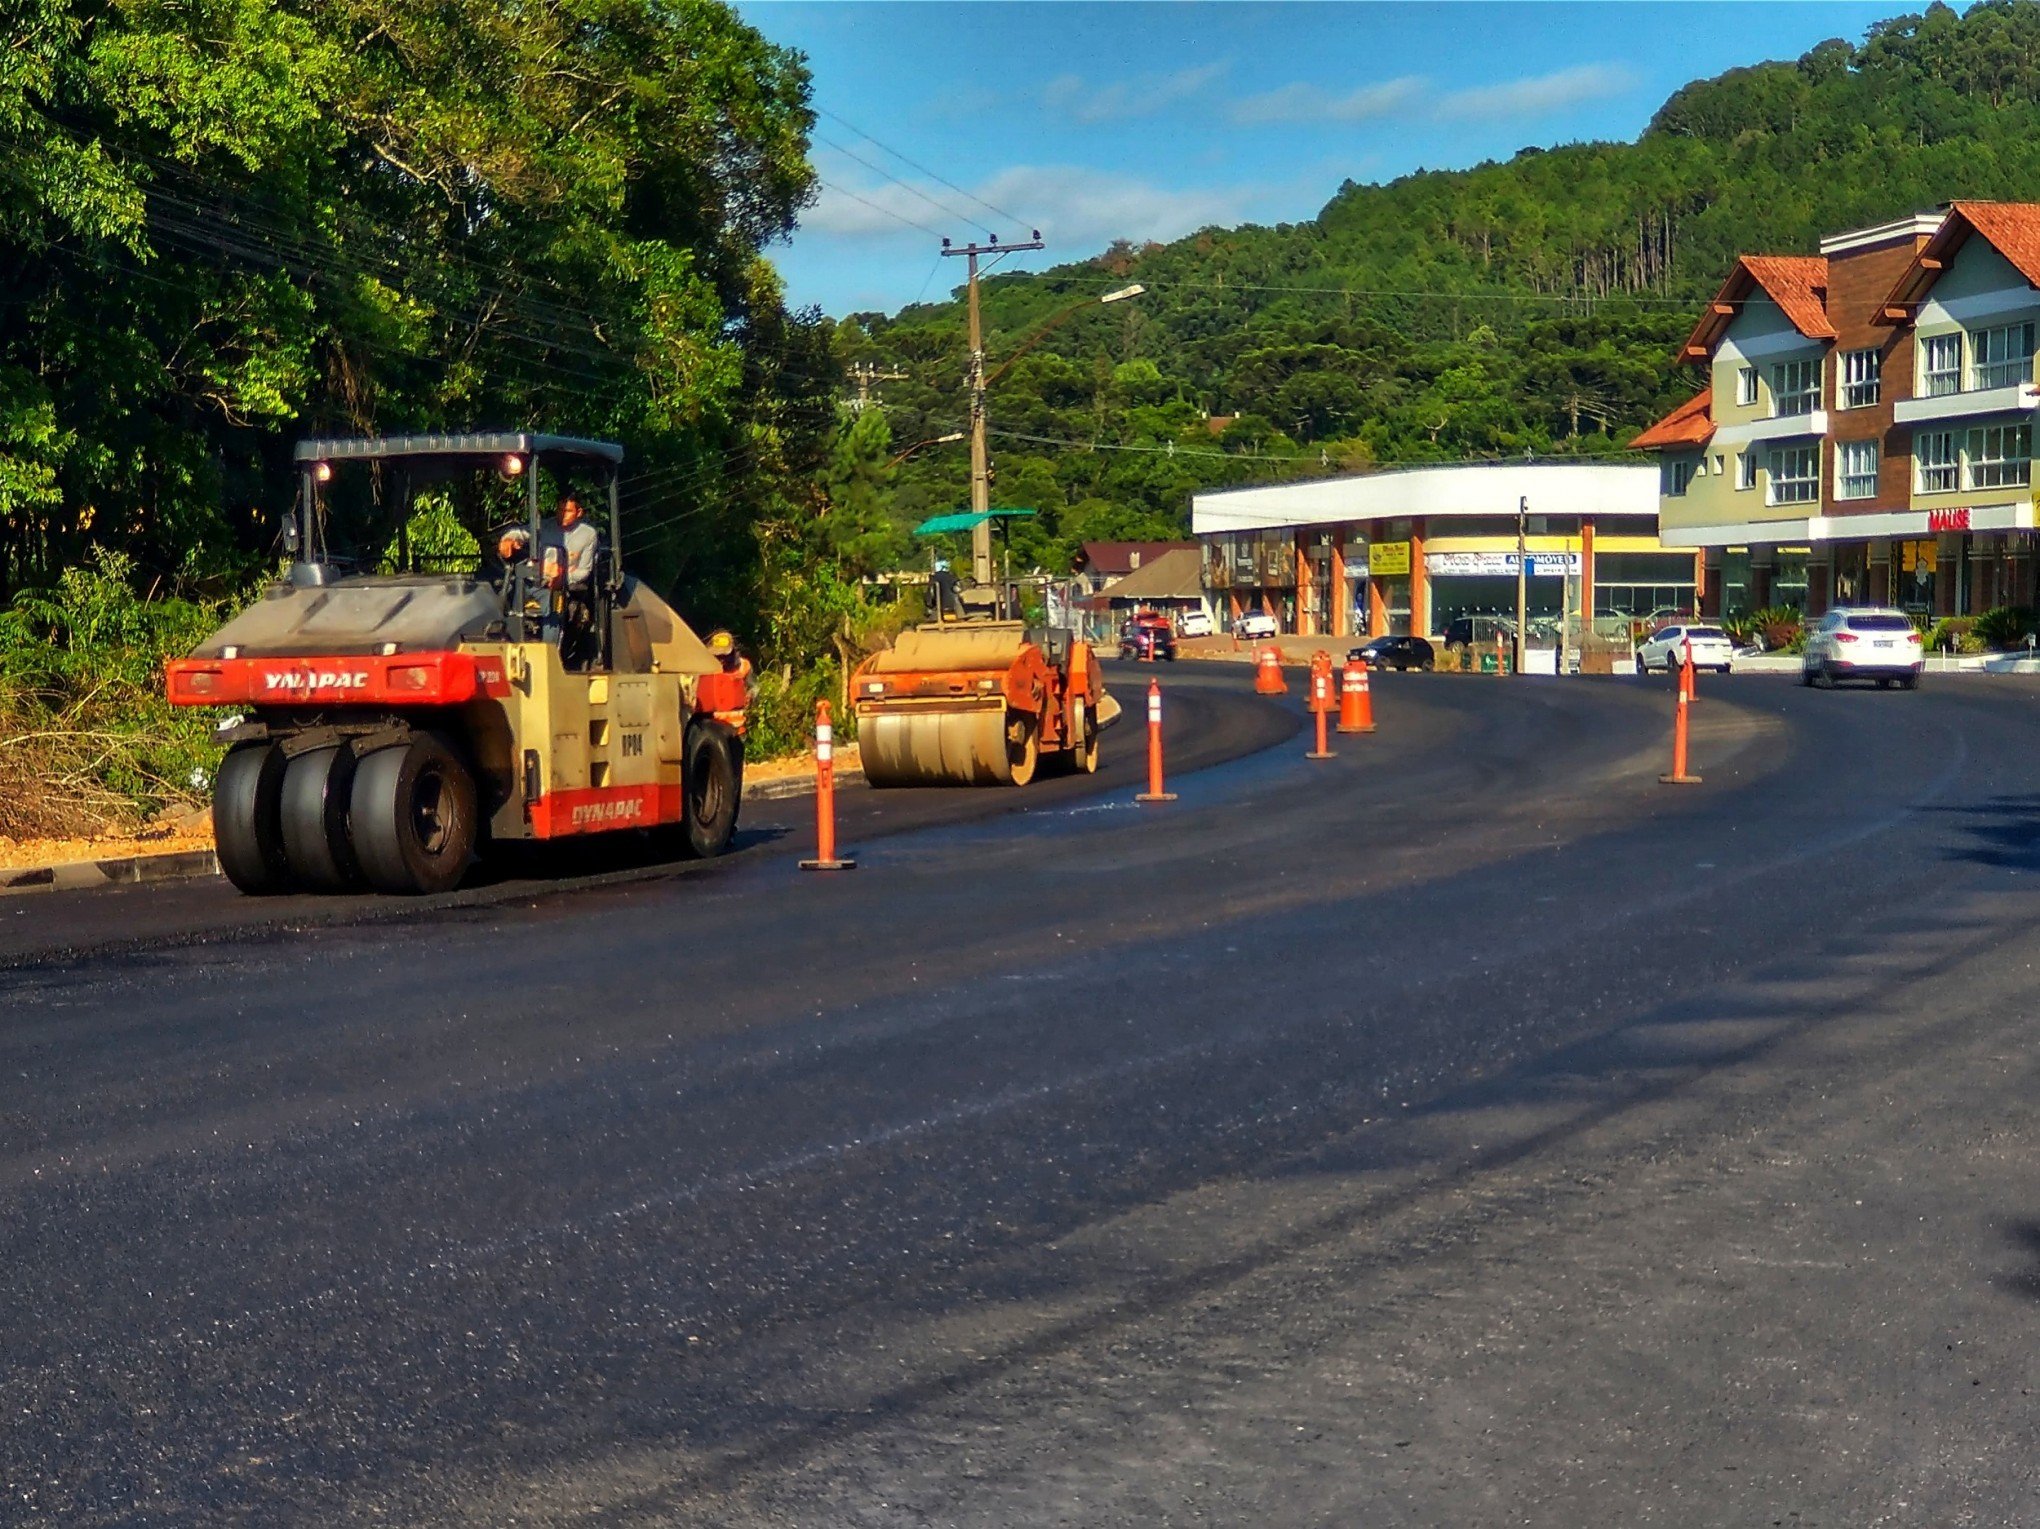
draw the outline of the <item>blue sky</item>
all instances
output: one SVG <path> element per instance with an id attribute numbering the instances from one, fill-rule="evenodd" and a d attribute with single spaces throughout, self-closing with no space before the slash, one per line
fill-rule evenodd
<path id="1" fill-rule="evenodd" d="M 745 0 L 738 9 L 763 35 L 808 56 L 819 118 L 812 153 L 826 186 L 790 243 L 772 249 L 793 301 L 837 314 L 941 298 L 961 280 L 963 261 L 938 257 L 938 237 L 1019 239 L 1039 227 L 1050 246 L 1042 255 L 1010 257 L 1005 269 L 1032 268 L 1092 256 L 1116 238 L 1169 240 L 1206 225 L 1307 220 L 1345 180 L 1381 181 L 1421 168 L 1461 168 L 1533 145 L 1634 137 L 1678 85 L 1743 64 L 1796 57 L 1828 36 L 1858 41 L 1873 22 L 1925 6 L 1857 3 L 1256 3 L 1052 3 Z"/>

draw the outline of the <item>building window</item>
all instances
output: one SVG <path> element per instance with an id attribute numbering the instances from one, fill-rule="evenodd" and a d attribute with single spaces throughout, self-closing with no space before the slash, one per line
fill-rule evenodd
<path id="1" fill-rule="evenodd" d="M 1745 450 L 1737 455 L 1737 481 L 1736 486 L 1738 490 L 1753 490 L 1757 485 L 1758 458 L 1755 450 Z"/>
<path id="2" fill-rule="evenodd" d="M 1845 352 L 1841 358 L 1840 407 L 1845 408 L 1859 408 L 1878 404 L 1880 396 L 1881 355 L 1874 347 Z"/>
<path id="3" fill-rule="evenodd" d="M 1816 360 L 1780 363 L 1773 366 L 1774 417 L 1811 413 L 1818 405 L 1820 366 Z"/>
<path id="4" fill-rule="evenodd" d="M 1920 395 L 1927 397 L 1949 396 L 1960 392 L 1961 352 L 1961 338 L 1959 334 L 1943 334 L 1924 337 L 1920 343 Z"/>
<path id="5" fill-rule="evenodd" d="M 1755 406 L 1759 401 L 1758 378 L 1757 368 L 1753 366 L 1741 366 L 1737 374 L 1737 404 L 1746 407 Z"/>
<path id="6" fill-rule="evenodd" d="M 1818 500 L 1818 448 L 1809 445 L 1771 450 L 1768 457 L 1769 487 L 1767 503 L 1772 505 L 1806 503 Z"/>
<path id="7" fill-rule="evenodd" d="M 1953 491 L 1957 486 L 1957 456 L 1954 436 L 1950 431 L 1919 433 L 1914 438 L 1916 491 L 1922 493 L 1937 493 Z"/>
<path id="8" fill-rule="evenodd" d="M 2031 475 L 2031 424 L 1978 427 L 1968 432 L 1966 447 L 1968 485 L 1972 488 L 1988 488 L 2029 485 Z"/>
<path id="9" fill-rule="evenodd" d="M 1847 500 L 1871 498 L 1877 493 L 1878 451 L 1875 441 L 1839 442 L 1837 450 L 1837 499 Z"/>
<path id="10" fill-rule="evenodd" d="M 1971 389 L 1978 390 L 2007 387 L 2030 381 L 2034 351 L 2034 326 L 2030 323 L 2003 326 L 1976 331 L 1971 337 Z"/>
<path id="11" fill-rule="evenodd" d="M 1696 462 L 1690 459 L 1665 459 L 1664 494 L 1669 497 L 1679 497 L 1684 495 L 1695 474 Z"/>

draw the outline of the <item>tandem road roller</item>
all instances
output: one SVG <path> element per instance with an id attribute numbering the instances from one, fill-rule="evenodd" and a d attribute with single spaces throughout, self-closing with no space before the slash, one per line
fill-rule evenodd
<path id="1" fill-rule="evenodd" d="M 938 574 L 929 587 L 934 620 L 901 632 L 894 645 L 860 664 L 851 682 L 864 775 L 872 786 L 1027 785 L 1043 764 L 1080 773 L 1096 772 L 1099 760 L 1099 731 L 1118 715 L 1090 646 L 1070 632 L 1032 631 L 1019 620 L 1003 619 L 1005 596 L 974 590 L 959 596 L 947 574 Z M 945 529 L 971 519 L 958 515 L 927 523 Z M 973 618 L 973 604 L 990 614 Z"/>
<path id="2" fill-rule="evenodd" d="M 674 825 L 693 854 L 713 857 L 729 845 L 739 809 L 748 688 L 668 605 L 621 568 L 616 482 L 623 451 L 612 443 L 508 432 L 300 442 L 298 501 L 281 534 L 293 565 L 251 606 L 166 671 L 170 703 L 238 710 L 221 735 L 229 747 L 214 782 L 213 817 L 221 869 L 243 891 L 441 892 L 460 882 L 478 845 Z M 607 543 L 564 510 L 570 498 L 584 511 L 601 506 Z"/>

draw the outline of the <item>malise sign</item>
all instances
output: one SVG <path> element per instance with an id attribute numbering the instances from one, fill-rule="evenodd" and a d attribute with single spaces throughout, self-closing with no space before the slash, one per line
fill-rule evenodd
<path id="1" fill-rule="evenodd" d="M 1927 528 L 1929 532 L 1967 532 L 1971 525 L 1971 511 L 1968 506 L 1929 510 L 1927 516 Z"/>

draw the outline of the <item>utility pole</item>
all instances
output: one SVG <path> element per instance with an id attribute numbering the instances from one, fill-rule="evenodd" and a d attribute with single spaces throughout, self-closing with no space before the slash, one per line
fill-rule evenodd
<path id="1" fill-rule="evenodd" d="M 862 413 L 869 403 L 871 389 L 875 383 L 886 380 L 905 380 L 908 374 L 898 370 L 879 370 L 875 364 L 866 362 L 853 365 L 850 369 L 850 376 L 857 388 L 857 398 L 850 406 L 855 413 Z"/>
<path id="2" fill-rule="evenodd" d="M 1520 497 L 1517 524 L 1516 628 L 1515 641 L 1515 671 L 1517 675 L 1523 674 L 1527 649 L 1527 495 Z"/>
<path id="3" fill-rule="evenodd" d="M 967 257 L 968 336 L 970 349 L 968 378 L 971 457 L 971 511 L 982 516 L 990 508 L 984 355 L 979 298 L 979 255 L 1045 249 L 1038 230 L 1033 230 L 1030 242 L 1002 244 L 992 235 L 983 246 L 974 242 L 962 247 L 953 247 L 949 239 L 943 238 L 941 255 Z M 972 578 L 980 588 L 993 584 L 991 527 L 988 519 L 980 521 L 972 530 Z"/>

